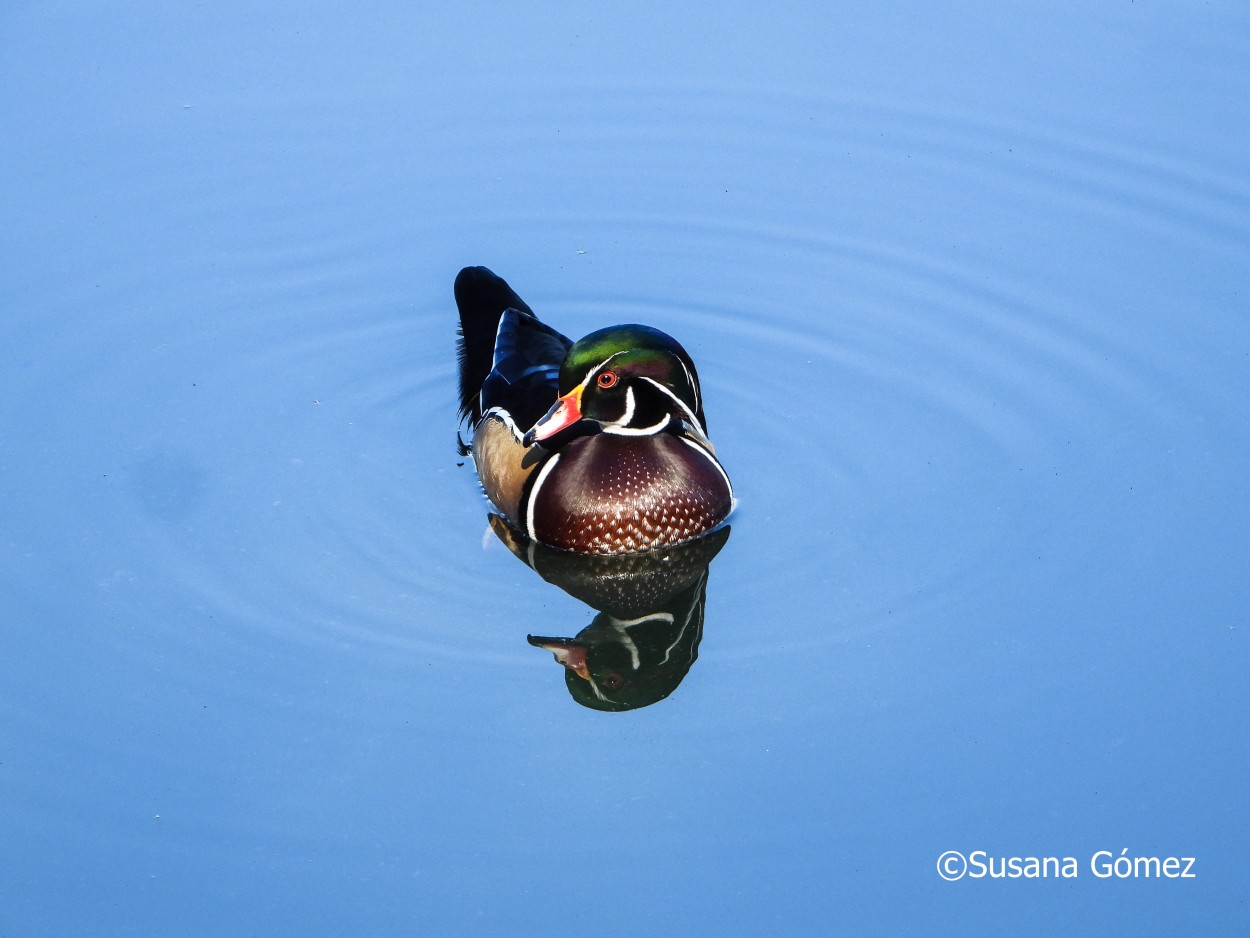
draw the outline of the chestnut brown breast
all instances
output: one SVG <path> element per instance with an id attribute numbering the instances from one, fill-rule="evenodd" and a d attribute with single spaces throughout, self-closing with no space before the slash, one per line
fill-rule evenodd
<path id="1" fill-rule="evenodd" d="M 522 521 L 531 537 L 560 549 L 609 554 L 654 549 L 694 539 L 724 521 L 733 506 L 729 483 L 713 458 L 697 444 L 672 434 L 633 436 L 601 433 L 571 441 L 537 472 L 527 498 Z"/>

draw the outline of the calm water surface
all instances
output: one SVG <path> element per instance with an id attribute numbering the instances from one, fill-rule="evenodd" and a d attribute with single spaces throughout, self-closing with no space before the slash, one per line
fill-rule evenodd
<path id="1" fill-rule="evenodd" d="M 6 935 L 745 934 L 1233 933 L 1245 925 L 1250 629 L 1245 485 L 1250 411 L 1250 17 L 1240 4 L 848 6 L 692 9 L 470 6 L 455 14 L 397 6 L 81 5 L 68 3 L 0 14 L 0 294 L 0 493 L 0 611 L 0 933 Z M 456 453 L 453 278 L 466 263 L 492 266 L 552 325 L 574 338 L 613 322 L 644 321 L 678 336 L 700 366 L 709 426 L 741 501 L 728 540 L 671 610 L 703 628 L 660 643 L 687 656 L 659 702 L 623 713 L 585 707 L 553 656 L 525 640 L 607 627 L 581 594 L 522 564 L 492 532 L 471 465 Z M 943 881 L 935 864 L 945 851 L 1077 859 L 1077 879 Z M 1196 858 L 1194 880 L 1096 878 L 1089 858 L 1098 852 Z"/>

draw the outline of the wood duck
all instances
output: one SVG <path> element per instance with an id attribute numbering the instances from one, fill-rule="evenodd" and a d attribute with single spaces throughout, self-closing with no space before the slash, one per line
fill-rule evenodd
<path id="1" fill-rule="evenodd" d="M 574 638 L 527 636 L 530 645 L 552 652 L 557 662 L 563 666 L 566 686 L 572 698 L 584 707 L 602 711 L 626 711 L 648 706 L 668 697 L 684 679 L 697 658 L 704 622 L 705 575 L 686 591 L 672 598 L 669 605 L 633 619 L 619 619 L 603 611 Z"/>
<path id="2" fill-rule="evenodd" d="M 675 339 L 651 327 L 629 324 L 600 329 L 575 343 L 542 322 L 506 282 L 482 266 L 462 269 L 454 284 L 460 315 L 460 417 L 474 426 L 471 450 L 485 494 L 511 525 L 527 537 L 558 549 L 583 553 L 614 554 L 646 551 L 691 541 L 719 526 L 735 505 L 731 485 L 708 438 L 697 374 L 690 356 Z"/>

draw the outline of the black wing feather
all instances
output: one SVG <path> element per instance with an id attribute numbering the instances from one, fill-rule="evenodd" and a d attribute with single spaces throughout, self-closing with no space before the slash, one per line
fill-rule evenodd
<path id="1" fill-rule="evenodd" d="M 467 267 L 456 278 L 454 290 L 461 321 L 457 345 L 460 376 L 460 417 L 476 425 L 484 408 L 499 406 L 509 410 L 520 429 L 526 429 L 542 416 L 556 397 L 558 370 L 572 341 L 537 319 L 530 308 L 505 281 L 485 267 Z M 500 322 L 508 314 L 501 330 Z"/>

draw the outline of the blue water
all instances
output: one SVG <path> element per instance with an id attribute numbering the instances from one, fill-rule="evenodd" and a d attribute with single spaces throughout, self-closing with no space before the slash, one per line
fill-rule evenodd
<path id="1" fill-rule="evenodd" d="M 0 546 L 0 935 L 619 934 L 1233 934 L 1245 928 L 1250 627 L 1247 472 L 1250 451 L 1250 11 L 1242 4 L 849 4 L 692 6 L 474 5 L 83 4 L 69 1 L 0 13 Z M 525 635 L 574 636 L 596 612 L 520 564 L 490 531 L 474 475 L 456 451 L 453 276 L 465 264 L 488 264 L 566 335 L 637 320 L 675 334 L 699 363 L 710 430 L 740 498 L 731 537 L 709 568 L 699 658 L 668 698 L 633 712 L 601 713 L 574 702 L 560 666 Z M 1078 878 L 943 880 L 935 864 L 949 850 L 992 857 L 1075 857 Z M 1091 857 L 1195 857 L 1194 879 L 1096 877 Z"/>

